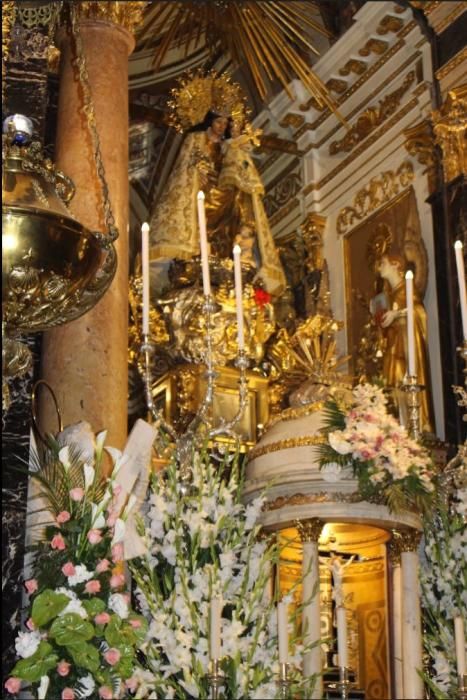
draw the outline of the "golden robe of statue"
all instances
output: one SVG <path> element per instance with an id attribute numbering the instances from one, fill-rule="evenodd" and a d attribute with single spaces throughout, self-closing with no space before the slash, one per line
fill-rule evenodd
<path id="1" fill-rule="evenodd" d="M 389 282 L 389 310 L 384 314 L 382 323 L 386 340 L 386 347 L 383 359 L 383 375 L 387 385 L 395 388 L 395 396 L 403 418 L 406 418 L 406 406 L 405 393 L 399 389 L 407 372 L 407 342 L 406 293 L 405 282 L 402 270 L 403 262 L 394 256 L 383 255 L 379 263 L 379 274 Z M 424 386 L 425 390 L 420 393 L 420 424 L 422 431 L 434 433 L 434 424 L 431 393 L 431 387 L 427 343 L 427 318 L 425 309 L 415 287 L 414 292 L 414 327 L 416 366 L 418 383 Z"/>
<path id="2" fill-rule="evenodd" d="M 254 237 L 258 247 L 259 259 L 257 278 L 261 280 L 266 290 L 275 295 L 281 294 L 286 285 L 286 280 L 274 242 L 262 201 L 264 190 L 260 177 L 250 153 L 252 136 L 247 134 L 238 135 L 224 142 L 220 136 L 221 129 L 226 130 L 227 120 L 215 117 L 213 123 L 206 130 L 189 133 L 183 143 L 179 157 L 150 223 L 152 237 L 150 259 L 155 260 L 163 258 L 187 259 L 199 255 L 199 237 L 197 211 L 197 194 L 200 189 L 204 190 L 207 230 L 212 254 L 222 258 L 231 257 L 234 244 L 240 242 L 239 238 Z"/>

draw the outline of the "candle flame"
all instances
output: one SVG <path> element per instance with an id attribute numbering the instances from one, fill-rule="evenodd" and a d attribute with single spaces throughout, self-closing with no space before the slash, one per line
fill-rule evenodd
<path id="1" fill-rule="evenodd" d="M 204 192 L 201 190 L 199 190 L 197 195 L 197 199 L 200 200 L 204 200 L 205 198 Z"/>
<path id="2" fill-rule="evenodd" d="M 411 279 L 413 279 L 414 276 L 412 271 L 410 270 L 406 272 L 405 278 L 406 280 Z"/>
<path id="3" fill-rule="evenodd" d="M 459 249 L 459 250 L 463 248 L 463 244 L 460 240 L 456 240 L 454 244 L 455 249 Z"/>
<path id="4" fill-rule="evenodd" d="M 142 225 L 141 229 L 142 233 L 148 233 L 150 229 L 149 224 L 146 222 L 145 221 Z"/>
<path id="5" fill-rule="evenodd" d="M 233 249 L 233 255 L 241 255 L 241 247 L 237 244 L 236 244 Z"/>

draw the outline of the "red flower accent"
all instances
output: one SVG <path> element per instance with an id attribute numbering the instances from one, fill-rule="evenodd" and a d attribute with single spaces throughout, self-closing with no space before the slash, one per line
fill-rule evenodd
<path id="1" fill-rule="evenodd" d="M 265 305 L 271 301 L 271 295 L 266 291 L 260 288 L 255 288 L 254 295 L 255 302 L 262 310 Z"/>

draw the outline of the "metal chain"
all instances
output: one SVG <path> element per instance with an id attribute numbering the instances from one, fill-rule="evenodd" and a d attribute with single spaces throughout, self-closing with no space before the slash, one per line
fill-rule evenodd
<path id="1" fill-rule="evenodd" d="M 83 44 L 76 16 L 76 9 L 73 3 L 69 3 L 70 16 L 72 32 L 75 42 L 76 52 L 75 63 L 77 67 L 81 85 L 83 89 L 84 99 L 84 105 L 83 110 L 86 117 L 92 141 L 97 174 L 102 190 L 105 225 L 109 233 L 105 238 L 110 243 L 116 240 L 119 235 L 115 222 L 111 206 L 108 187 L 105 176 L 105 171 L 102 159 L 99 136 L 98 135 L 93 101 L 90 88 L 89 77 L 83 48 Z"/>

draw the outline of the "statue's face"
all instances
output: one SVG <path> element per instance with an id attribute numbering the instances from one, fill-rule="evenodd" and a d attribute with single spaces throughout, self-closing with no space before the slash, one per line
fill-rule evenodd
<path id="1" fill-rule="evenodd" d="M 213 134 L 219 137 L 223 136 L 225 131 L 227 127 L 228 121 L 227 117 L 220 116 L 215 118 L 212 123 L 211 128 Z"/>

